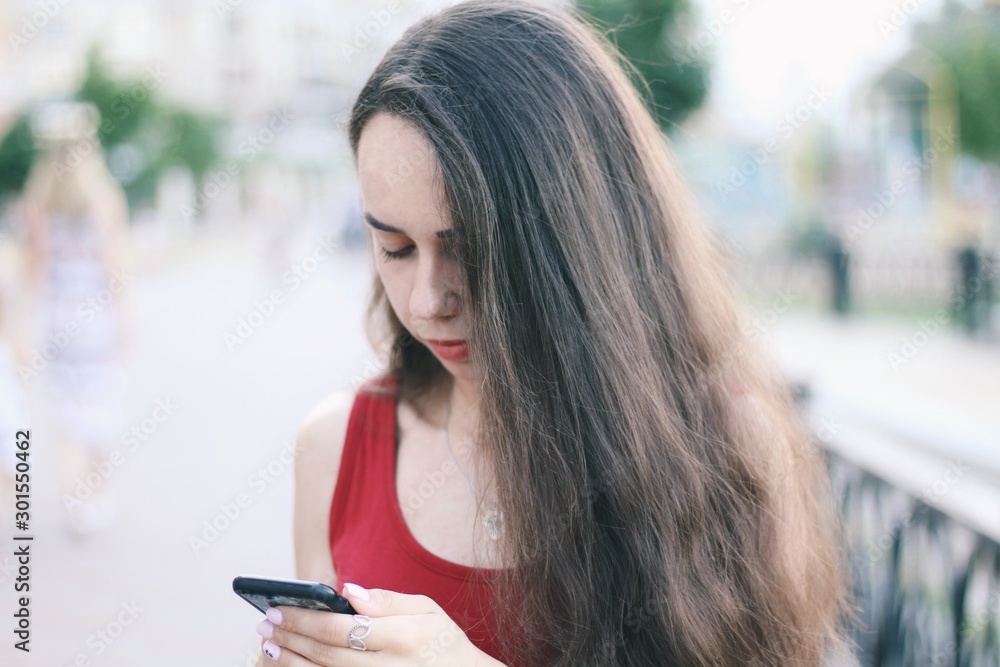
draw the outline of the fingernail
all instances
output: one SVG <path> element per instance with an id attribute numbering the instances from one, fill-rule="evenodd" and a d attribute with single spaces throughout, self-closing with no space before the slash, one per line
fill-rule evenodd
<path id="1" fill-rule="evenodd" d="M 256 632 L 264 638 L 269 639 L 273 636 L 273 632 L 274 626 L 271 622 L 266 620 L 262 620 L 257 624 L 256 628 Z"/>
<path id="2" fill-rule="evenodd" d="M 279 646 L 269 640 L 264 643 L 262 648 L 264 652 L 270 659 L 275 660 L 279 658 L 281 650 Z"/>
<path id="3" fill-rule="evenodd" d="M 371 601 L 371 594 L 364 588 L 352 583 L 345 583 L 345 591 L 351 596 L 364 601 Z"/>
<path id="4" fill-rule="evenodd" d="M 272 623 L 279 626 L 282 624 L 282 612 L 278 609 L 274 607 L 271 607 L 267 610 L 266 615 L 267 619 Z"/>

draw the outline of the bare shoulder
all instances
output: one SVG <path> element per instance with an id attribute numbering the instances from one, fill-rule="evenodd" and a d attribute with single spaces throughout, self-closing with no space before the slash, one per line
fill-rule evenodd
<path id="1" fill-rule="evenodd" d="M 312 409 L 304 419 L 298 430 L 296 445 L 297 460 L 304 461 L 310 464 L 330 464 L 338 466 L 356 393 L 353 389 L 343 389 L 330 395 Z"/>
<path id="2" fill-rule="evenodd" d="M 334 565 L 331 560 L 329 545 L 329 514 L 334 493 L 350 417 L 356 393 L 353 389 L 344 389 L 330 395 L 309 412 L 298 429 L 296 439 L 294 532 L 296 571 L 299 578 L 332 584 L 335 578 Z"/>

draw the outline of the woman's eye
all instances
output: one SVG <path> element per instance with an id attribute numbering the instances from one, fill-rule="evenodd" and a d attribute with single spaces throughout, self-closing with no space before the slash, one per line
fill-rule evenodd
<path id="1" fill-rule="evenodd" d="M 387 261 L 397 259 L 404 257 L 409 254 L 412 250 L 414 246 L 409 246 L 397 251 L 389 251 L 384 248 L 380 247 L 381 252 L 383 256 Z"/>

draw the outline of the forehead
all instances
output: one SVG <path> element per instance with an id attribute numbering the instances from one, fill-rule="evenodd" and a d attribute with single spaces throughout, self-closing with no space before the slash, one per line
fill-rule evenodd
<path id="1" fill-rule="evenodd" d="M 437 230 L 451 227 L 444 204 L 439 166 L 431 145 L 420 131 L 409 123 L 391 114 L 377 113 L 369 120 L 361 134 L 358 146 L 358 172 L 364 210 L 380 220 L 404 230 L 412 236 L 431 235 Z"/>

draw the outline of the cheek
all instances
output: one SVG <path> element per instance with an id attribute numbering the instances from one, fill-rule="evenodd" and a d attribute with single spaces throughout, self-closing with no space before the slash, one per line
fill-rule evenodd
<path id="1" fill-rule="evenodd" d="M 409 327 L 409 314 L 408 310 L 409 298 L 409 290 L 408 283 L 403 276 L 395 275 L 391 269 L 387 271 L 380 269 L 379 274 L 388 299 L 397 317 L 405 326 Z"/>

